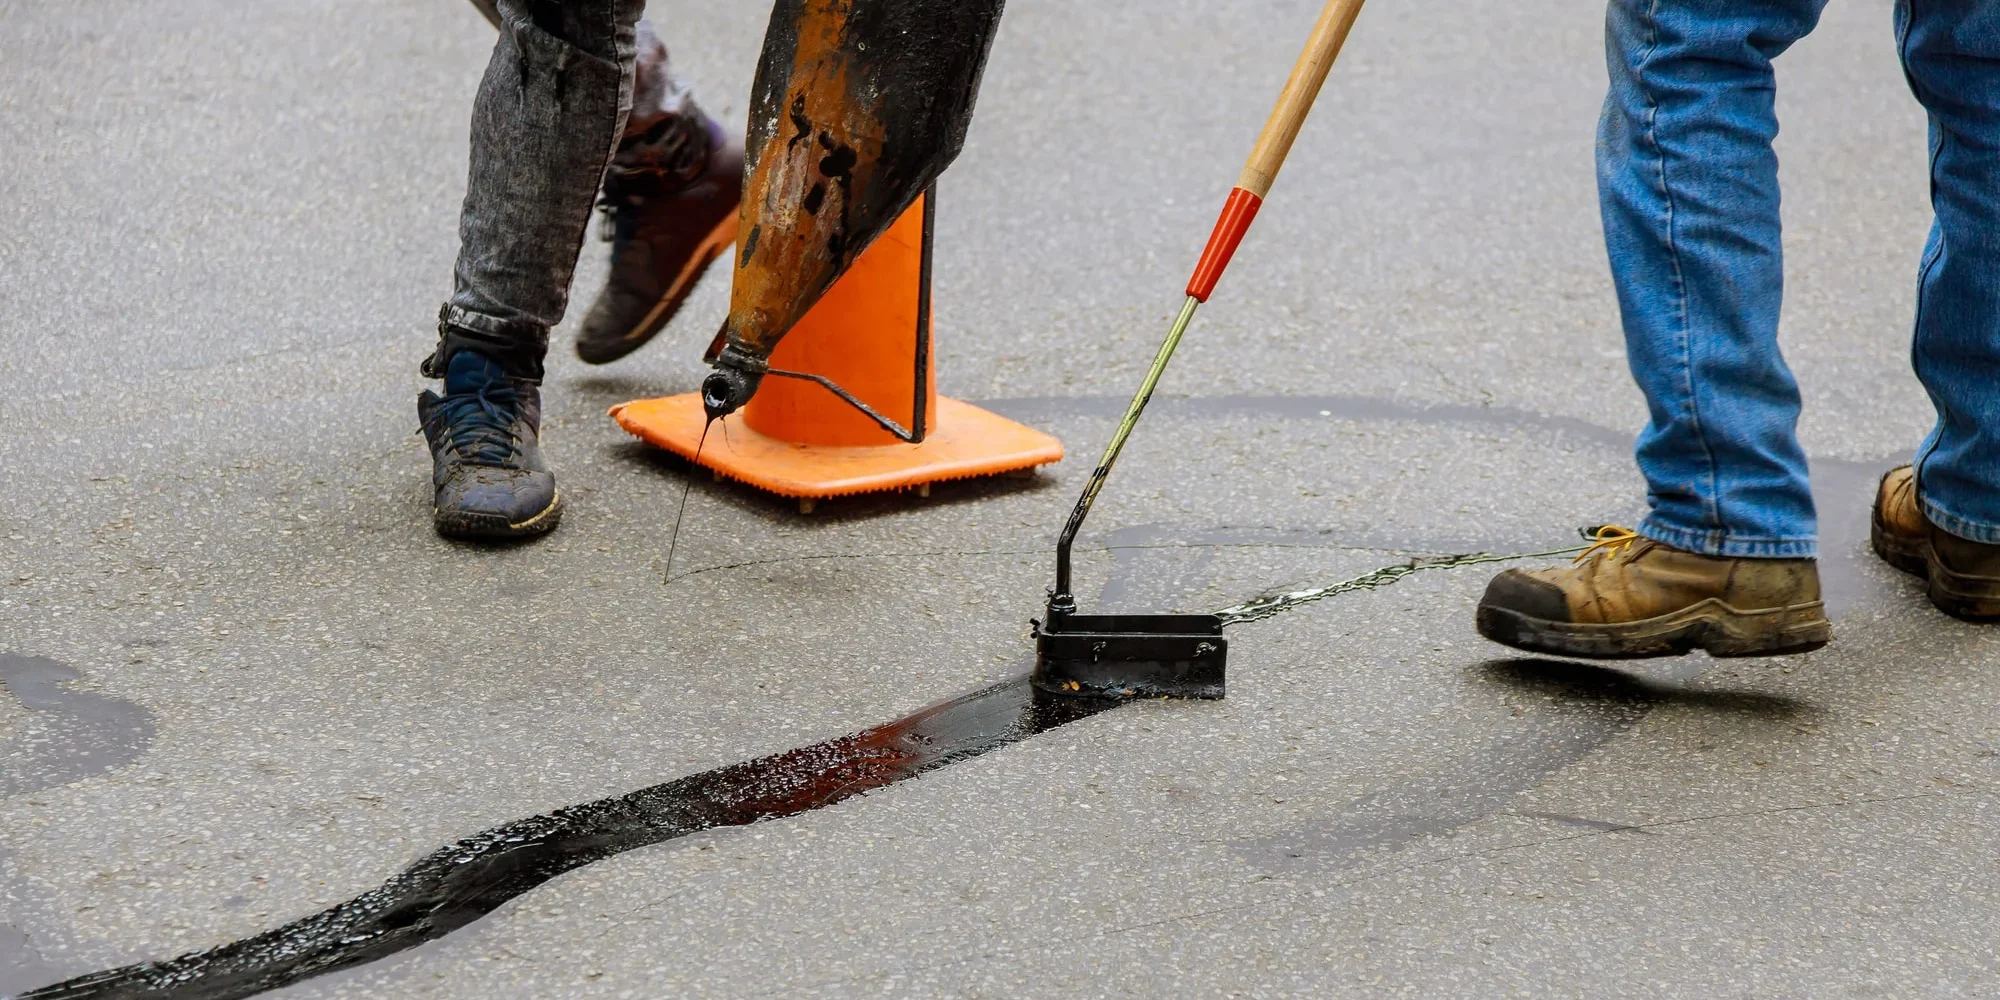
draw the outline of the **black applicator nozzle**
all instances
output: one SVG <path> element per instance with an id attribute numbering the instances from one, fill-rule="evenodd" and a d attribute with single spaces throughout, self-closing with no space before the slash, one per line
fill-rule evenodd
<path id="1" fill-rule="evenodd" d="M 741 408 L 755 392 L 756 383 L 749 374 L 736 369 L 718 368 L 705 378 L 701 388 L 703 405 L 707 418 L 712 421 L 728 415 Z"/>
<path id="2" fill-rule="evenodd" d="M 711 361 L 714 370 L 704 379 L 701 389 L 702 400 L 707 418 L 711 423 L 740 409 L 755 395 L 764 375 L 769 370 L 768 359 L 733 344 L 726 344 Z"/>

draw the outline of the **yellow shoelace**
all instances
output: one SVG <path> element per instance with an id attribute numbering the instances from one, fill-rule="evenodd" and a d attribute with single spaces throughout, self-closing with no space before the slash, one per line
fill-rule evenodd
<path id="1" fill-rule="evenodd" d="M 1619 525 L 1602 525 L 1595 529 L 1593 544 L 1577 555 L 1572 564 L 1580 564 L 1602 550 L 1615 557 L 1626 551 L 1642 537 L 1634 531 Z"/>

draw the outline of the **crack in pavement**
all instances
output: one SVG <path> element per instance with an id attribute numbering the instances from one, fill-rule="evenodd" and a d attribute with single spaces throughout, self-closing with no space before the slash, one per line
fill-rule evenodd
<path id="1" fill-rule="evenodd" d="M 1713 821 L 1815 811 L 1831 808 L 1891 803 L 1943 797 L 1954 793 L 1934 791 L 1902 795 L 1838 800 L 1701 815 L 1639 824 L 1608 830 L 1593 830 L 1568 836 L 1524 841 L 1442 856 L 1374 871 L 1336 883 L 1343 888 L 1406 871 L 1474 858 L 1602 837 L 1624 832 L 1656 833 L 1660 830 Z"/>
<path id="2" fill-rule="evenodd" d="M 1330 883 L 1334 887 L 1345 888 L 1401 873 L 1476 858 L 1599 838 L 1618 833 L 1632 832 L 1654 834 L 1663 829 L 1713 821 L 1789 813 L 1808 812 L 1831 808 L 1890 803 L 1942 797 L 1951 793 L 1939 791 L 1906 795 L 1840 800 L 1712 814 L 1624 826 L 1609 824 L 1613 829 L 1595 830 L 1565 836 L 1523 841 L 1439 856 L 1388 867 Z M 1149 922 L 1106 929 L 1098 936 L 1107 937 L 1209 916 L 1270 908 L 1298 901 L 1307 889 L 1295 888 L 1281 899 L 1263 900 L 1172 916 Z"/>

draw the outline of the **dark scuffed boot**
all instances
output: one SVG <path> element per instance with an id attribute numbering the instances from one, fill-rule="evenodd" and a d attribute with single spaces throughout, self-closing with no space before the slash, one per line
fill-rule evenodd
<path id="1" fill-rule="evenodd" d="M 1979 543 L 1950 534 L 1935 526 L 1922 511 L 1913 467 L 1906 465 L 1891 469 L 1881 480 L 1872 516 L 1871 543 L 1878 556 L 1896 568 L 1925 579 L 1927 595 L 1934 606 L 1952 616 L 1975 622 L 2000 622 L 2000 545 Z"/>
<path id="2" fill-rule="evenodd" d="M 583 319 L 575 344 L 578 357 L 589 364 L 604 364 L 622 357 L 644 345 L 673 318 L 706 270 L 735 240 L 745 158 L 740 141 L 723 141 L 721 130 L 690 105 L 688 113 L 664 120 L 661 137 L 641 136 L 669 150 L 650 162 L 667 164 L 664 168 L 626 169 L 614 164 L 607 176 L 600 208 L 608 215 L 605 232 L 613 247 L 608 282 Z"/>
<path id="3" fill-rule="evenodd" d="M 1806 652 L 1824 646 L 1831 638 L 1814 560 L 1710 557 L 1673 548 L 1621 528 L 1607 527 L 1598 532 L 1598 543 L 1567 567 L 1531 571 L 1509 570 L 1493 579 L 1477 610 L 1476 627 L 1483 637 L 1523 650 L 1584 658 L 1629 658 L 1680 655 L 1699 649 L 1719 657 L 1777 655 Z"/>
<path id="4" fill-rule="evenodd" d="M 562 501 L 552 473 L 539 448 L 540 401 L 538 387 L 533 381 L 508 377 L 498 364 L 478 353 L 462 349 L 452 356 L 444 376 L 444 396 L 426 390 L 418 398 L 418 414 L 434 460 L 435 527 L 443 536 L 472 539 L 507 539 L 539 535 L 554 529 L 561 519 Z"/>

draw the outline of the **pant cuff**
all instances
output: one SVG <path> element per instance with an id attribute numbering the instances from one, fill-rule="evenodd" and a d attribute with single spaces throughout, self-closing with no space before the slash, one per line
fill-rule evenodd
<path id="1" fill-rule="evenodd" d="M 442 379 L 452 357 L 461 350 L 471 350 L 494 361 L 511 377 L 539 382 L 544 376 L 543 364 L 548 344 L 549 330 L 541 324 L 519 319 L 500 319 L 447 303 L 439 312 L 439 345 L 419 368 L 425 377 Z"/>
<path id="2" fill-rule="evenodd" d="M 1780 538 L 1762 538 L 1734 536 L 1719 530 L 1687 530 L 1664 525 L 1649 516 L 1637 529 L 1640 535 L 1674 548 L 1709 556 L 1731 558 L 1817 559 L 1818 545 L 1816 537 Z"/>
<path id="3" fill-rule="evenodd" d="M 1919 503 L 1925 517 L 1937 528 L 1959 538 L 1982 544 L 2000 544 L 2000 526 L 1977 522 L 1952 514 L 1939 507 L 1919 492 Z"/>

